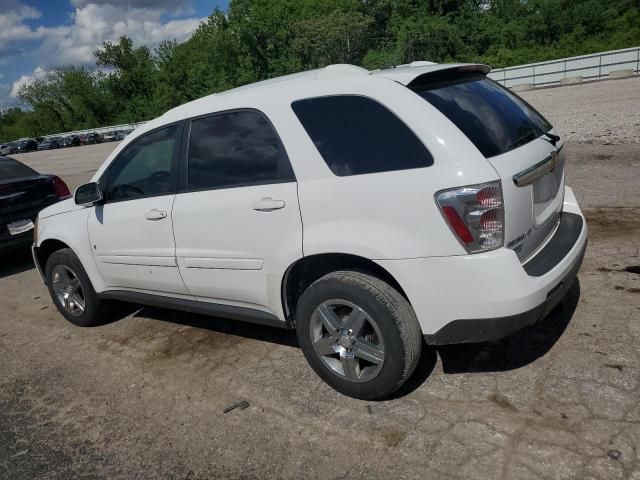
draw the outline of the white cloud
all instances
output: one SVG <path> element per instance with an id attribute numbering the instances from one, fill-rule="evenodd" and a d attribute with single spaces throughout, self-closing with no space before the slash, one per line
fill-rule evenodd
<path id="1" fill-rule="evenodd" d="M 162 40 L 186 41 L 205 18 L 194 18 L 174 20 L 163 23 L 161 18 L 164 10 L 147 8 L 125 8 L 106 3 L 99 5 L 92 2 L 77 8 L 72 16 L 73 24 L 49 29 L 41 27 L 36 31 L 45 39 L 38 56 L 51 65 L 73 63 L 71 64 L 92 63 L 96 60 L 92 53 L 106 41 L 117 41 L 119 37 L 125 35 L 133 39 L 135 45 L 155 46 Z"/>
<path id="2" fill-rule="evenodd" d="M 12 85 L 10 93 L 10 97 L 17 98 L 20 88 L 24 85 L 31 83 L 35 80 L 39 79 L 45 76 L 47 72 L 41 67 L 37 67 L 31 75 L 23 75 L 17 80 Z"/>
<path id="3" fill-rule="evenodd" d="M 187 8 L 191 2 L 190 0 L 71 0 L 72 5 L 76 7 L 84 7 L 90 4 L 101 5 L 112 5 L 122 7 L 127 7 L 152 9 L 173 10 L 181 8 Z"/>
<path id="4" fill-rule="evenodd" d="M 35 8 L 21 4 L 17 2 L 0 2 L 0 36 L 0 47 L 9 42 L 38 39 L 38 33 L 29 26 L 24 23 L 25 20 L 36 19 L 40 17 L 41 13 Z"/>
<path id="5" fill-rule="evenodd" d="M 163 40 L 176 40 L 180 42 L 187 40 L 205 18 L 176 19 L 190 14 L 192 0 L 70 0 L 76 10 L 71 14 L 69 23 L 55 27 L 32 27 L 28 22 L 41 17 L 41 12 L 33 7 L 25 5 L 19 0 L 0 0 L 0 65 L 6 77 L 16 78 L 6 70 L 16 56 L 30 55 L 35 65 L 40 65 L 30 74 L 23 74 L 10 87 L 6 83 L 0 91 L 0 103 L 15 103 L 20 87 L 44 75 L 48 69 L 60 65 L 96 64 L 93 53 L 105 41 L 117 42 L 120 36 L 129 36 L 136 46 L 143 45 L 153 48 Z M 169 21 L 165 20 L 168 13 Z"/>

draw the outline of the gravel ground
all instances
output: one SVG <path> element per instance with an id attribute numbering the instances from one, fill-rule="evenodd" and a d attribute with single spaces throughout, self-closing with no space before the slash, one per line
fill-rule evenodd
<path id="1" fill-rule="evenodd" d="M 382 402 L 362 402 L 339 395 L 320 381 L 306 364 L 291 332 L 153 308 L 131 309 L 108 325 L 84 330 L 70 325 L 57 313 L 26 252 L 0 257 L 0 478 L 22 479 L 115 478 L 239 478 L 338 478 L 611 479 L 640 480 L 640 275 L 634 273 L 640 264 L 640 145 L 568 144 L 567 177 L 583 207 L 589 223 L 589 246 L 579 278 L 560 307 L 544 321 L 499 342 L 425 349 L 415 374 L 396 398 Z M 20 156 L 24 161 L 55 173 L 68 172 L 74 185 L 87 179 L 113 144 L 55 152 L 55 164 L 47 152 Z M 224 407 L 243 398 L 251 407 L 223 414 Z M 566 87 L 539 93 L 560 95 L 557 101 L 546 102 L 561 109 Z M 618 89 L 620 103 L 630 103 L 626 91 Z M 537 105 L 552 118 L 555 112 Z"/>
<path id="2" fill-rule="evenodd" d="M 518 93 L 526 100 L 533 105 L 547 117 L 560 133 L 564 134 L 569 141 L 579 143 L 614 144 L 640 144 L 640 77 L 635 78 L 586 83 L 581 85 L 542 89 Z"/>

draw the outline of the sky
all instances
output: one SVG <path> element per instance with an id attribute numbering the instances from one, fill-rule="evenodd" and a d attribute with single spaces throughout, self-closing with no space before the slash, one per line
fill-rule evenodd
<path id="1" fill-rule="evenodd" d="M 176 40 L 180 42 L 187 40 L 202 21 L 211 14 L 216 6 L 225 10 L 229 0 L 0 0 L 0 110 L 18 103 L 17 92 L 20 86 L 42 76 L 48 70 L 59 65 L 95 65 L 94 51 L 105 41 L 116 41 L 122 34 L 131 37 L 136 45 L 143 44 L 153 48 L 162 40 Z"/>

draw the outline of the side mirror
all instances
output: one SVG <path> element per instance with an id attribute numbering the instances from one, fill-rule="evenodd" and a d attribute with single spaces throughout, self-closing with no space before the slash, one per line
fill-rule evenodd
<path id="1" fill-rule="evenodd" d="M 90 182 L 82 185 L 77 188 L 74 195 L 74 200 L 77 205 L 84 206 L 90 206 L 98 204 L 102 202 L 103 198 L 103 194 L 98 184 L 94 182 Z"/>

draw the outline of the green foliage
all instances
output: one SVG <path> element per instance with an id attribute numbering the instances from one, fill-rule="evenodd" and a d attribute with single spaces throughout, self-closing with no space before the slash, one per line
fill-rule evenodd
<path id="1" fill-rule="evenodd" d="M 26 108 L 14 108 L 0 114 L 0 141 L 116 123 L 137 121 L 154 117 L 173 107 L 197 98 L 251 82 L 334 63 L 353 63 L 370 69 L 417 60 L 484 62 L 495 68 L 639 45 L 640 41 L 640 0 L 231 0 L 227 13 L 216 9 L 186 42 L 164 41 L 152 52 L 147 47 L 134 45 L 131 39 L 122 36 L 117 43 L 106 42 L 95 52 L 96 68 L 61 66 L 21 89 L 19 96 Z"/>

